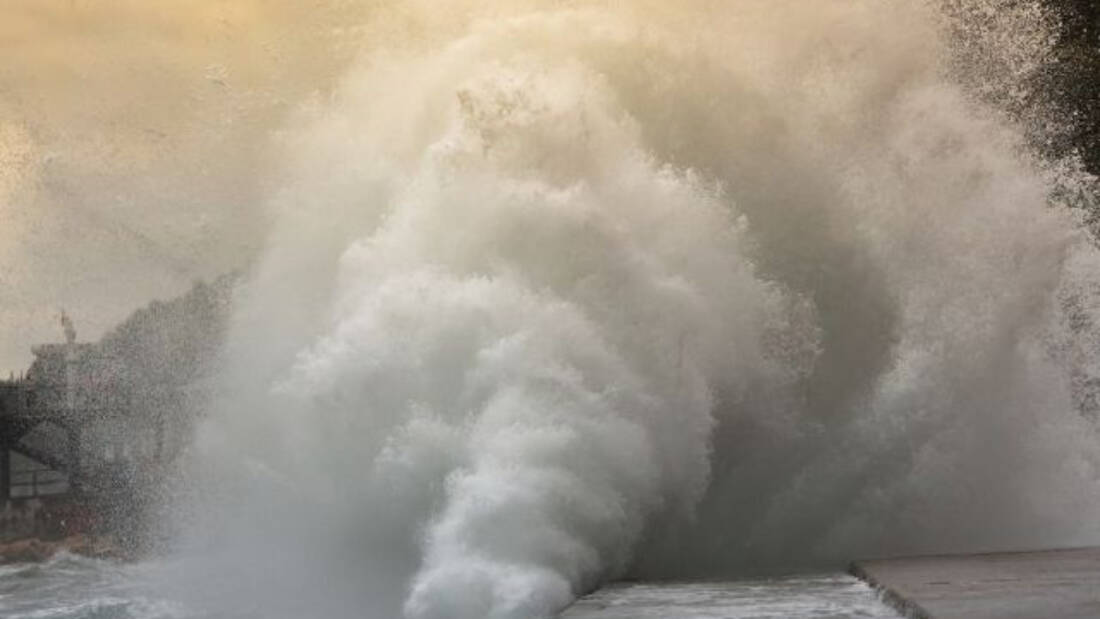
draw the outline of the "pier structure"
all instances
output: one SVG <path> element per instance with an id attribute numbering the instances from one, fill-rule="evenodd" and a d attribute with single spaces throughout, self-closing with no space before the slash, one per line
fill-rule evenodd
<path id="1" fill-rule="evenodd" d="M 906 619 L 1095 619 L 1100 617 L 1100 547 L 905 557 L 854 561 L 849 568 L 850 581 L 838 574 L 758 580 L 675 582 L 635 582 L 611 584 L 583 598 L 561 614 L 561 619 L 725 619 L 733 617 L 783 618 L 809 616 L 806 609 L 836 609 L 836 616 Z"/>
<path id="2" fill-rule="evenodd" d="M 902 616 L 915 619 L 1094 619 L 1100 616 L 1100 548 L 1078 548 L 1015 552 L 929 556 L 858 561 L 852 564 L 851 572 L 880 591 L 886 601 L 896 608 Z"/>
<path id="3" fill-rule="evenodd" d="M 16 380 L 0 381 L 0 506 L 13 499 L 100 491 L 119 486 L 134 469 L 159 464 L 164 457 L 164 412 L 148 405 L 147 394 L 136 394 L 123 365 L 103 356 L 94 344 L 69 342 L 43 345 L 33 349 L 35 360 L 26 374 Z"/>

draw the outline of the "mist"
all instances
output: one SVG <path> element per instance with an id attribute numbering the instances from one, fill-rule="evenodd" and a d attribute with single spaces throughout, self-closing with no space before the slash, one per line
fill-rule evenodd
<path id="1" fill-rule="evenodd" d="M 0 10 L 0 52 L 6 60 L 0 71 L 0 372 L 24 371 L 31 360 L 30 346 L 61 339 L 57 318 L 63 308 L 72 315 L 81 339 L 94 340 L 150 299 L 180 295 L 196 281 L 246 267 L 262 248 L 268 225 L 262 206 L 275 156 L 271 145 L 287 114 L 312 97 L 324 98 L 361 46 L 352 26 L 366 6 L 304 7 L 295 2 L 148 2 L 68 0 L 10 0 Z"/>
<path id="2" fill-rule="evenodd" d="M 1056 197 L 1092 181 L 1077 163 L 1035 155 L 1028 115 L 1003 110 L 1007 78 L 1025 88 L 1031 60 L 1049 51 L 1034 32 L 1014 29 L 1011 14 L 972 33 L 937 5 L 852 1 L 824 4 L 769 2 L 607 5 L 453 4 L 445 11 L 412 2 L 367 24 L 379 37 L 343 77 L 331 100 L 301 109 L 286 129 L 284 183 L 268 202 L 273 229 L 240 296 L 227 346 L 226 394 L 198 439 L 202 473 L 222 492 L 195 527 L 197 546 L 218 530 L 214 564 L 250 583 L 217 598 L 281 617 L 320 608 L 326 616 L 515 618 L 550 616 L 584 592 L 619 577 L 686 578 L 838 565 L 854 556 L 1095 543 L 1098 444 L 1086 387 L 1096 373 L 1097 249 L 1078 209 Z M 982 53 L 960 58 L 960 35 L 991 46 L 1033 45 L 1015 64 L 981 64 Z"/>

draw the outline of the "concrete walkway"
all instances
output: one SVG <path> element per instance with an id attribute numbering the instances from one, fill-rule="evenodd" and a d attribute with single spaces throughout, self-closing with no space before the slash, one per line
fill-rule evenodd
<path id="1" fill-rule="evenodd" d="M 874 590 L 864 583 L 849 575 L 837 573 L 800 575 L 780 578 L 723 582 L 659 583 L 626 583 L 609 586 L 579 601 L 562 615 L 561 619 L 897 619 L 898 614 L 880 601 Z"/>
<path id="2" fill-rule="evenodd" d="M 1100 619 L 1100 548 L 950 556 L 936 556 L 855 562 L 851 572 L 883 591 L 888 601 L 907 616 L 922 619 Z"/>

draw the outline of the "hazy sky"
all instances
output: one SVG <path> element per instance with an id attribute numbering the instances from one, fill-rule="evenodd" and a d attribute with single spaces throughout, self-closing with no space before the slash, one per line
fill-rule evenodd
<path id="1" fill-rule="evenodd" d="M 182 292 L 195 278 L 207 278 L 244 264 L 262 243 L 265 227 L 259 208 L 271 177 L 272 137 L 289 113 L 311 97 L 324 97 L 363 41 L 354 24 L 365 13 L 359 2 L 314 3 L 289 0 L 4 0 L 0 5 L 0 233 L 0 373 L 25 369 L 31 344 L 62 338 L 56 317 L 62 307 L 74 318 L 81 339 L 94 339 L 138 306 Z"/>

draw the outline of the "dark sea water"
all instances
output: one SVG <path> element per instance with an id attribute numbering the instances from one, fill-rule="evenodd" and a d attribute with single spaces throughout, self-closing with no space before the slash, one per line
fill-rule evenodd
<path id="1" fill-rule="evenodd" d="M 652 619 L 890 619 L 898 616 L 878 600 L 874 591 L 856 579 L 840 574 L 820 574 L 726 583 L 664 584 L 636 584 L 610 587 L 578 603 L 564 614 L 562 619 Z M 165 566 L 150 564 L 121 564 L 62 553 L 46 563 L 0 566 L 0 617 L 7 619 L 265 619 L 261 614 L 222 613 L 206 609 L 198 610 L 164 593 L 172 589 L 156 582 Z M 370 616 L 370 609 L 364 609 L 364 616 Z"/>
<path id="2" fill-rule="evenodd" d="M 218 615 L 202 614 L 191 611 L 182 604 L 152 593 L 157 590 L 148 577 L 151 566 L 142 564 L 123 564 L 62 553 L 42 564 L 18 564 L 0 567 L 0 617 L 8 619 L 212 619 Z"/>

